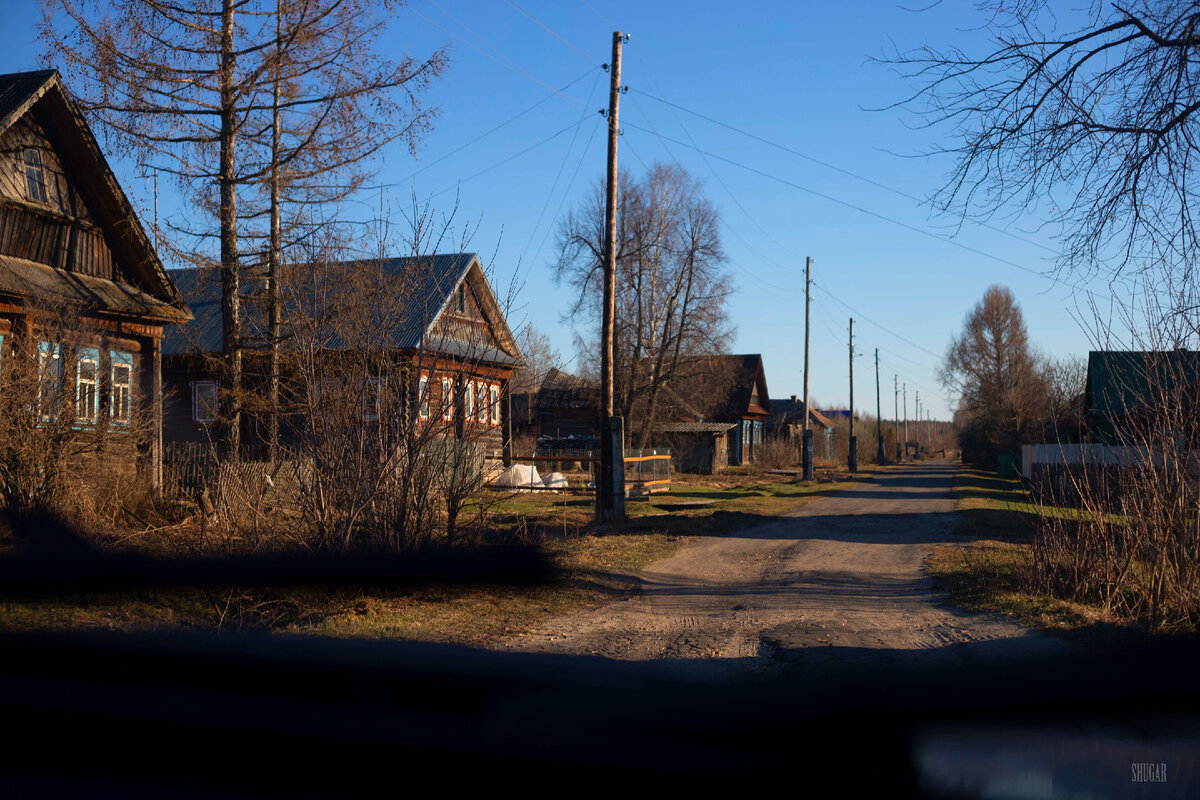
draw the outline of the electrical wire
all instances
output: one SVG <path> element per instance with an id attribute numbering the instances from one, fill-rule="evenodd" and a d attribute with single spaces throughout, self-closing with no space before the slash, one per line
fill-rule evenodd
<path id="1" fill-rule="evenodd" d="M 522 111 L 510 117 L 482 134 L 439 157 L 435 160 L 426 164 L 398 181 L 392 183 L 375 185 L 368 188 L 394 187 L 403 185 L 416 176 L 452 156 L 468 148 L 534 110 L 558 94 L 562 93 L 584 78 L 594 70 L 589 69 L 558 90 L 552 90 L 552 94 L 545 96 Z M 597 73 L 597 82 L 600 77 Z"/>
<path id="2" fill-rule="evenodd" d="M 663 97 L 658 97 L 639 91 L 639 93 L 668 106 L 782 151 L 910 200 L 922 206 L 929 206 L 929 201 L 832 163 L 828 162 L 704 114 L 674 103 Z M 973 220 L 967 220 L 973 224 L 1012 238 L 1028 245 L 1054 253 L 1059 253 L 1056 249 L 994 225 Z"/>
<path id="3" fill-rule="evenodd" d="M 431 197 L 436 197 L 447 192 L 454 190 L 463 184 L 508 163 L 549 142 L 567 132 L 579 127 L 592 118 L 588 116 L 559 130 L 547 137 L 523 149 L 518 152 L 499 161 L 458 181 L 454 184 L 431 195 Z"/>
<path id="4" fill-rule="evenodd" d="M 553 182 L 540 211 L 534 226 L 531 230 L 524 252 L 528 252 L 537 233 L 541 226 L 542 221 L 555 193 L 559 182 L 565 169 L 578 137 L 579 128 L 576 128 L 572 135 L 571 140 L 564 154 Z M 601 74 L 597 72 L 587 103 L 590 105 Z M 592 131 L 593 136 L 597 128 L 593 127 Z M 584 115 L 588 114 L 585 107 Z"/>
<path id="5" fill-rule="evenodd" d="M 664 136 L 667 140 L 753 173 L 820 198 L 834 204 L 854 210 L 866 215 L 985 258 L 1031 274 L 1043 279 L 1054 280 L 1044 273 L 996 255 L 952 239 L 895 219 L 806 186 L 724 156 L 692 146 L 679 140 Z M 1104 295 L 1082 286 L 1063 282 L 1064 286 L 1089 293 L 1092 297 L 1111 299 Z M 652 133 L 649 129 L 643 128 L 633 123 L 629 123 L 630 127 Z"/>
<path id="6" fill-rule="evenodd" d="M 527 18 L 543 30 L 573 50 L 588 62 L 593 64 L 602 63 L 593 58 L 587 53 L 551 29 L 535 17 L 512 0 L 505 0 L 507 5 Z"/>

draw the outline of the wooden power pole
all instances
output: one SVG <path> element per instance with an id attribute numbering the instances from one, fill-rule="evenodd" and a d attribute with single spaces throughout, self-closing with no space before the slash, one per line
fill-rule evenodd
<path id="1" fill-rule="evenodd" d="M 606 192 L 601 347 L 601 466 L 596 488 L 596 516 L 598 521 L 622 521 L 624 516 L 623 421 L 614 416 L 614 364 L 616 221 L 618 183 L 617 160 L 621 61 L 622 45 L 626 37 L 619 31 L 612 36 L 612 59 L 610 63 L 610 92 L 608 113 L 607 188 Z"/>
<path id="2" fill-rule="evenodd" d="M 915 392 L 915 413 L 914 411 L 915 422 L 914 433 L 916 437 L 916 453 L 919 457 L 921 450 L 921 406 L 919 398 L 919 390 Z"/>
<path id="3" fill-rule="evenodd" d="M 851 473 L 856 472 L 858 464 L 857 453 L 857 442 L 854 432 L 854 349 L 853 318 L 850 318 L 849 325 L 849 431 L 848 468 Z"/>
<path id="4" fill-rule="evenodd" d="M 877 397 L 877 438 L 878 442 L 877 455 L 877 464 L 882 466 L 885 462 L 884 441 L 882 433 L 882 423 L 881 402 L 880 385 L 879 364 L 878 347 L 875 350 L 875 362 Z"/>
<path id="5" fill-rule="evenodd" d="M 900 419 L 899 412 L 899 389 L 898 374 L 894 374 L 894 425 L 893 425 L 896 443 L 896 458 L 898 462 L 902 460 L 902 452 L 901 448 L 899 424 Z"/>
<path id="6" fill-rule="evenodd" d="M 810 341 L 811 281 L 811 271 L 812 257 L 806 257 L 805 282 L 806 305 L 805 310 L 804 371 L 803 398 L 803 406 L 802 463 L 804 480 L 809 481 L 813 480 L 813 434 L 809 422 L 809 363 Z"/>

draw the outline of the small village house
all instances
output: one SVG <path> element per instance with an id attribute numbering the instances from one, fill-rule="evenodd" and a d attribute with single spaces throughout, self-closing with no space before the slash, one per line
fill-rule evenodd
<path id="1" fill-rule="evenodd" d="M 771 414 L 766 421 L 767 434 L 801 447 L 804 425 L 805 403 L 793 394 L 790 398 L 770 399 Z M 822 412 L 811 407 L 808 411 L 808 425 L 813 434 L 814 450 L 819 453 L 824 453 L 826 458 L 833 459 L 833 448 L 834 422 Z"/>
<path id="2" fill-rule="evenodd" d="M 1063 500 L 1071 500 L 1079 475 L 1087 471 L 1117 471 L 1146 464 L 1150 460 L 1163 464 L 1187 464 L 1190 470 L 1200 469 L 1196 454 L 1200 447 L 1200 406 L 1197 399 L 1200 386 L 1200 352 L 1183 350 L 1163 351 L 1090 351 L 1079 418 L 1048 432 L 1045 443 L 1025 443 L 1021 449 L 1021 475 L 1042 491 L 1050 491 Z M 1180 457 L 1163 459 L 1163 450 L 1178 453 Z"/>
<path id="3" fill-rule="evenodd" d="M 534 437 L 558 440 L 596 438 L 599 433 L 599 388 L 595 383 L 555 368 L 550 368 L 530 401 L 527 428 Z"/>
<path id="4" fill-rule="evenodd" d="M 656 423 L 653 429 L 654 445 L 671 448 L 677 469 L 705 473 L 717 472 L 724 467 L 752 463 L 765 438 L 765 423 L 772 409 L 761 354 L 699 356 L 686 358 L 681 370 L 703 389 L 685 398 L 679 390 L 673 391 L 672 418 Z"/>
<path id="5" fill-rule="evenodd" d="M 297 269 L 302 276 L 285 290 L 285 308 L 311 313 L 315 306 L 358 304 L 364 308 L 363 324 L 386 320 L 356 343 L 384 353 L 392 373 L 403 374 L 409 399 L 401 413 L 415 413 L 419 421 L 439 424 L 481 445 L 487 459 L 500 460 L 509 441 L 508 387 L 514 370 L 522 364 L 521 352 L 476 254 L 456 253 L 324 264 L 318 272 L 325 277 L 317 289 L 305 275 L 319 270 Z M 195 321 L 174 331 L 164 344 L 164 381 L 169 390 L 165 406 L 164 436 L 172 443 L 218 441 L 222 338 L 219 271 L 215 269 L 192 269 L 171 272 L 195 311 Z M 248 349 L 248 381 L 261 380 L 262 351 L 265 346 L 265 305 L 253 286 L 244 309 L 244 336 Z M 244 413 L 242 437 L 247 457 L 262 458 L 262 414 Z M 331 359 L 349 347 L 344 341 L 353 331 L 322 334 L 322 345 Z M 303 433 L 296 424 L 281 425 L 282 445 Z M 280 347 L 286 352 L 301 346 L 293 325 Z M 380 394 L 374 391 L 369 402 L 378 406 Z M 378 410 L 372 407 L 367 416 L 373 419 Z"/>
<path id="6" fill-rule="evenodd" d="M 141 411 L 150 419 L 149 452 L 126 451 L 122 458 L 136 459 L 148 481 L 156 486 L 161 476 L 161 345 L 166 327 L 189 321 L 191 314 L 158 258 L 152 243 L 108 164 L 84 118 L 55 70 L 0 75 L 0 365 L 23 354 L 38 358 L 39 387 L 52 379 L 55 393 L 73 399 L 73 425 L 82 426 L 129 424 Z M 64 345 L 61 325 L 54 331 L 49 326 L 51 308 L 83 337 Z"/>

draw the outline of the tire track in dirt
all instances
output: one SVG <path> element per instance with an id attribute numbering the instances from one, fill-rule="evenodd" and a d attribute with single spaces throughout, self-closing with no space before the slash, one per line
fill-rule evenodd
<path id="1" fill-rule="evenodd" d="M 1065 643 L 990 615 L 970 615 L 943 605 L 944 596 L 921 568 L 934 544 L 949 540 L 955 518 L 954 501 L 948 497 L 954 466 L 937 462 L 884 473 L 832 496 L 807 503 L 765 525 L 721 537 L 702 538 L 630 577 L 640 591 L 630 598 L 553 618 L 529 634 L 501 642 L 502 648 L 535 652 L 590 654 L 626 660 L 666 660 L 681 670 L 756 671 L 797 664 L 827 665 L 876 659 L 909 661 L 927 658 L 952 658 L 967 663 L 1065 647 Z"/>

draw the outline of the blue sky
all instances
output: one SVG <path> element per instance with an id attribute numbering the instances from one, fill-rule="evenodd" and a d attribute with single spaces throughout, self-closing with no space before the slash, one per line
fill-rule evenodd
<path id="1" fill-rule="evenodd" d="M 573 357 L 571 322 L 561 320 L 572 296 L 552 282 L 555 225 L 604 173 L 607 76 L 598 66 L 609 60 L 612 31 L 630 33 L 624 59 L 620 163 L 638 173 L 655 160 L 677 161 L 702 180 L 725 221 L 723 240 L 738 291 L 729 304 L 737 330 L 734 352 L 762 352 L 772 397 L 802 393 L 804 256 L 815 258 L 811 395 L 829 407 L 847 403 L 847 318 L 856 317 L 855 397 L 858 408 L 874 413 L 874 348 L 880 349 L 884 417 L 891 417 L 893 373 L 908 384 L 910 416 L 916 391 L 937 418 L 950 413 L 935 367 L 968 311 L 992 282 L 1009 286 L 1022 306 L 1033 343 L 1051 355 L 1087 354 L 1088 344 L 1071 290 L 1036 274 L 1049 270 L 1057 246 L 1034 213 L 991 223 L 1020 237 L 968 223 L 961 228 L 904 195 L 926 197 L 940 186 L 952 164 L 915 155 L 949 141 L 944 131 L 922 128 L 907 111 L 879 110 L 907 96 L 913 87 L 888 67 L 869 61 L 894 45 L 903 50 L 925 43 L 977 50 L 987 45 L 972 3 L 943 3 L 919 13 L 893 3 L 721 2 L 628 2 L 624 0 L 415 0 L 395 14 L 382 45 L 392 52 L 419 55 L 448 44 L 452 66 L 429 96 L 441 114 L 415 159 L 399 146 L 383 157 L 376 187 L 363 195 L 364 204 L 401 207 L 413 192 L 448 212 L 458 196 L 457 222 L 477 226 L 471 248 L 494 257 L 494 280 L 501 294 L 515 276 L 521 288 L 511 321 L 514 326 L 530 322 L 551 336 L 566 359 Z M 42 66 L 34 28 L 39 4 L 30 2 L 6 9 L 8 35 L 0 67 L 7 72 Z M 117 161 L 114 165 L 131 195 L 149 209 L 147 183 Z M 790 153 L 662 103 L 658 97 L 796 152 Z M 525 115 L 454 154 L 442 157 L 544 99 Z M 886 190 L 820 162 L 884 185 Z"/>

